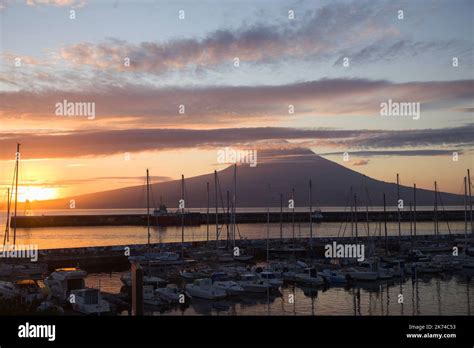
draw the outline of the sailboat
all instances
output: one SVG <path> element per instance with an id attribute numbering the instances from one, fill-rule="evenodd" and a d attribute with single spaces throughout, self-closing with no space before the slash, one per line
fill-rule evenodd
<path id="1" fill-rule="evenodd" d="M 148 266 L 161 265 L 166 265 L 181 264 L 180 256 L 178 253 L 167 251 L 150 251 L 150 241 L 151 237 L 150 230 L 150 188 L 149 171 L 147 168 L 146 173 L 147 205 L 147 250 L 145 254 L 141 255 L 137 255 L 129 256 L 129 261 L 148 262 Z"/>
<path id="2" fill-rule="evenodd" d="M 16 159 L 13 180 L 12 189 L 7 189 L 7 219 L 5 229 L 4 240 L 2 248 L 2 252 L 6 250 L 11 246 L 16 246 L 17 226 L 18 194 L 18 183 L 20 159 L 20 143 L 17 144 Z M 28 262 L 0 263 L 0 265 L 0 276 L 9 277 L 17 277 L 21 278 L 27 276 L 41 275 L 47 271 L 47 265 L 43 264 Z M 14 194 L 13 229 L 13 242 L 10 246 L 10 233 L 11 227 L 10 218 L 12 198 L 11 194 Z"/>

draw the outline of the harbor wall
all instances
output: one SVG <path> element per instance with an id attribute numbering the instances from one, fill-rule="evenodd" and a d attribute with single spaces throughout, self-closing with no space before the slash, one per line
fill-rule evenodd
<path id="1" fill-rule="evenodd" d="M 66 215 L 18 216 L 16 219 L 16 227 L 21 228 L 52 227 L 87 226 L 146 226 L 148 220 L 146 214 L 123 214 L 121 215 Z M 269 212 L 269 219 L 271 223 L 278 223 L 281 221 L 286 223 L 297 222 L 309 222 L 309 213 L 299 212 L 293 214 L 290 212 Z M 184 217 L 184 224 L 186 225 L 215 224 L 216 218 L 216 214 L 188 213 Z M 150 216 L 150 224 L 154 226 L 171 226 L 182 225 L 181 215 L 177 214 L 162 216 Z M 267 223 L 267 212 L 251 212 L 249 213 L 236 213 L 236 219 L 237 223 Z M 351 214 L 348 210 L 347 212 L 323 212 L 323 219 L 313 219 L 314 222 L 351 222 Z M 356 214 L 352 214 L 352 219 L 362 222 L 367 221 L 367 216 L 369 221 L 384 221 L 383 212 L 368 211 L 368 215 L 365 211 L 360 211 Z M 439 211 L 437 217 L 438 221 L 464 221 L 464 211 L 460 210 L 450 210 L 448 211 Z M 416 216 L 416 221 L 420 222 L 425 221 L 434 221 L 434 215 L 433 211 L 417 211 Z M 217 219 L 220 224 L 230 223 L 230 216 L 226 213 L 218 213 Z M 402 222 L 409 222 L 414 216 L 407 210 L 400 212 L 400 218 Z M 398 213 L 395 211 L 386 212 L 386 218 L 388 222 L 393 222 L 398 221 Z M 15 226 L 15 218 L 11 216 L 11 222 L 10 226 Z"/>

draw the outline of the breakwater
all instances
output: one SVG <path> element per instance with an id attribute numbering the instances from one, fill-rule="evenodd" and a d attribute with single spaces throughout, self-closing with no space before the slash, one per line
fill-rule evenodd
<path id="1" fill-rule="evenodd" d="M 147 214 L 118 214 L 116 215 L 53 215 L 31 216 L 18 216 L 17 218 L 11 217 L 11 225 L 20 228 L 53 227 L 84 226 L 146 226 L 148 222 Z M 322 212 L 322 218 L 313 220 L 313 222 L 348 222 L 356 220 L 360 222 L 369 221 L 382 221 L 386 218 L 388 222 L 398 221 L 398 211 L 389 211 L 385 215 L 379 211 L 359 211 L 355 214 L 348 211 L 343 212 Z M 286 223 L 297 222 L 308 222 L 310 217 L 309 212 L 297 212 L 293 214 L 289 212 L 270 212 L 268 217 L 267 212 L 249 212 L 241 213 L 237 212 L 236 217 L 236 223 L 265 223 L 269 217 L 270 223 L 277 223 L 281 221 Z M 211 212 L 210 214 L 194 212 L 184 214 L 183 220 L 185 225 L 216 224 L 216 214 Z M 156 226 L 171 226 L 182 225 L 182 214 L 169 214 L 158 216 L 150 216 L 150 224 Z M 450 210 L 448 211 L 438 211 L 437 216 L 438 221 L 463 221 L 465 214 L 463 210 Z M 435 216 L 434 211 L 417 211 L 415 217 L 418 222 L 434 220 Z M 217 213 L 217 220 L 219 224 L 230 223 L 230 213 Z M 400 214 L 400 220 L 407 223 L 413 219 L 413 214 L 404 209 Z"/>

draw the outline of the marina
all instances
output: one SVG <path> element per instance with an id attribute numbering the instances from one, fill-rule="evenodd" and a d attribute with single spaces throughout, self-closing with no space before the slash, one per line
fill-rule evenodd
<path id="1" fill-rule="evenodd" d="M 285 303 L 293 304 L 293 315 L 347 313 L 347 305 L 352 297 L 353 315 L 388 315 L 392 312 L 403 315 L 406 301 L 413 302 L 407 309 L 417 316 L 432 312 L 420 309 L 428 299 L 420 299 L 418 289 L 420 281 L 427 288 L 422 295 L 438 296 L 438 314 L 472 313 L 471 290 L 474 267 L 474 240 L 470 172 L 464 178 L 464 207 L 445 209 L 435 181 L 434 202 L 432 209 L 416 209 L 416 184 L 412 191 L 415 204 L 408 210 L 387 208 L 385 193 L 382 209 L 369 209 L 369 196 L 365 201 L 365 209 L 358 208 L 357 196 L 350 188 L 349 205 L 337 211 L 326 211 L 313 206 L 313 185 L 310 179 L 308 187 L 309 205 L 296 212 L 292 193 L 289 209 L 283 208 L 283 197 L 280 193 L 280 211 L 260 210 L 237 212 L 237 164 L 232 167 L 232 191 L 227 191 L 227 205 L 218 202 L 219 180 L 215 171 L 215 211 L 211 214 L 209 182 L 207 186 L 208 203 L 204 213 L 185 208 L 186 192 L 185 177 L 181 178 L 178 210 L 171 213 L 161 201 L 158 208 L 152 206 L 150 172 L 146 169 L 146 214 L 95 214 L 83 215 L 18 213 L 18 179 L 19 157 L 16 158 L 14 200 L 8 188 L 6 213 L 2 214 L 5 224 L 3 256 L 7 257 L 0 265 L 0 314 L 11 314 L 23 311 L 42 314 L 107 315 L 171 315 L 218 314 L 240 315 L 250 308 L 258 315 L 282 315 L 292 312 Z M 453 288 L 466 293 L 455 306 L 444 307 Z M 24 254 L 22 247 L 35 248 L 34 260 L 25 259 Z M 78 245 L 71 237 L 75 234 L 85 245 Z M 295 305 L 297 300 L 308 307 L 303 310 Z M 443 296 L 441 286 L 450 290 Z M 53 235 L 56 241 L 48 241 L 48 235 Z M 328 303 L 338 304 L 333 309 Z M 108 232 L 116 237 L 110 240 Z"/>
<path id="2" fill-rule="evenodd" d="M 146 274 L 144 281 L 144 306 L 146 315 L 237 315 L 241 314 L 268 315 L 323 315 L 334 314 L 357 315 L 421 315 L 437 313 L 448 315 L 464 314 L 471 315 L 473 309 L 472 292 L 474 269 L 472 256 L 461 255 L 457 258 L 447 251 L 456 245 L 462 251 L 463 235 L 447 235 L 434 240 L 432 236 L 402 237 L 403 251 L 399 250 L 399 239 L 395 236 L 389 237 L 388 244 L 389 256 L 384 256 L 385 241 L 377 238 L 359 238 L 368 250 L 373 243 L 375 252 L 365 263 L 347 259 L 339 262 L 324 257 L 324 246 L 332 242 L 335 238 L 316 238 L 313 244 L 313 253 L 308 253 L 309 239 L 298 239 L 296 246 L 292 239 L 252 240 L 236 242 L 236 246 L 241 249 L 250 257 L 241 262 L 225 249 L 225 240 L 217 249 L 215 243 L 204 241 L 185 244 L 184 261 L 180 257 L 182 250 L 181 243 L 57 249 L 40 250 L 38 264 L 48 265 L 38 274 L 11 274 L 5 279 L 35 279 L 48 288 L 52 285 L 44 280 L 44 275 L 49 273 L 54 275 L 57 269 L 72 272 L 81 271 L 79 278 L 86 281 L 72 295 L 80 294 L 88 289 L 100 289 L 104 301 L 110 302 L 110 314 L 129 315 L 130 280 L 126 281 L 131 262 L 125 252 L 130 249 L 130 255 L 162 255 L 166 253 L 177 255 L 172 263 L 154 256 L 154 262 L 141 262 Z M 56 313 L 85 314 L 85 308 L 78 312 L 78 307 L 64 306 L 64 297 L 54 299 L 54 295 L 45 305 L 45 298 L 36 302 L 37 310 Z M 467 294 L 452 307 L 449 295 L 461 290 Z M 370 261 L 379 268 L 374 278 L 370 278 Z M 336 239 L 341 244 L 353 243 L 354 239 L 349 237 Z M 403 294 L 406 305 L 401 306 L 397 301 L 399 294 Z M 437 295 L 440 302 L 434 307 L 430 304 Z M 412 244 L 419 248 L 415 256 L 412 251 Z M 185 303 L 178 303 L 182 294 Z M 359 278 L 360 274 L 368 275 L 368 278 Z M 267 252 L 271 262 L 266 263 Z M 354 267 L 358 267 L 358 274 L 353 271 Z M 2 303 L 12 300 L 2 298 Z M 312 281 L 311 268 L 315 273 Z M 195 285 L 202 290 L 193 290 Z"/>

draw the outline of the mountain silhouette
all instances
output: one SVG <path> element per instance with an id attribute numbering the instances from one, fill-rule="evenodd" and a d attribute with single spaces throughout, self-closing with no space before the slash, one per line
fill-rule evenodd
<path id="1" fill-rule="evenodd" d="M 309 181 L 312 181 L 313 206 L 347 206 L 350 201 L 354 202 L 354 195 L 357 195 L 358 204 L 365 207 L 366 203 L 372 206 L 381 206 L 383 202 L 383 193 L 385 193 L 388 207 L 397 207 L 397 187 L 395 183 L 389 183 L 374 179 L 319 156 L 310 150 L 298 148 L 298 149 L 269 150 L 258 152 L 258 164 L 253 167 L 248 164 L 237 164 L 237 207 L 280 207 L 280 193 L 282 193 L 285 206 L 291 197 L 291 190 L 295 190 L 295 207 L 309 206 Z M 136 186 L 34 203 L 35 209 L 68 209 L 70 199 L 75 199 L 76 208 L 86 209 L 139 208 L 146 208 L 146 186 Z M 203 208 L 207 206 L 207 182 L 210 186 L 210 200 L 211 210 L 215 203 L 215 192 L 214 173 L 185 178 L 185 202 L 187 208 Z M 181 197 L 181 180 L 174 180 L 151 185 L 152 202 L 155 207 L 159 206 L 161 196 L 164 204 L 174 211 L 178 206 L 178 202 Z M 218 172 L 219 190 L 218 199 L 220 207 L 222 201 L 227 205 L 227 189 L 232 201 L 234 166 L 230 166 Z M 463 205 L 463 196 L 447 193 L 438 193 L 438 205 Z M 417 205 L 433 205 L 435 197 L 434 190 L 416 189 Z M 400 186 L 400 198 L 404 201 L 405 209 L 413 200 L 413 187 Z"/>

